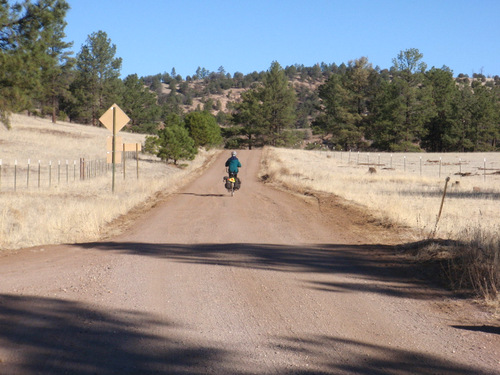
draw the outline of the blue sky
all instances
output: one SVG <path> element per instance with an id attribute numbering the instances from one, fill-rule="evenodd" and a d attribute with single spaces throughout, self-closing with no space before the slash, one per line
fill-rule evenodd
<path id="1" fill-rule="evenodd" d="M 297 64 L 308 66 L 323 62 L 341 64 L 365 56 L 374 67 L 389 68 L 400 51 L 416 47 L 423 55 L 423 60 L 430 68 L 448 66 L 454 73 L 500 75 L 500 0 L 359 0 L 355 1 L 323 0 L 140 0 L 67 0 L 71 8 L 67 15 L 66 40 L 74 43 L 72 50 L 77 54 L 91 33 L 103 30 L 117 47 L 116 57 L 123 58 L 121 73 L 123 78 L 134 73 L 143 76 L 166 72 L 170 73 L 173 68 L 184 78 L 195 73 L 198 66 L 215 72 L 222 66 L 227 73 L 240 72 L 244 74 L 268 70 L 273 61 L 279 62 L 282 67 Z"/>

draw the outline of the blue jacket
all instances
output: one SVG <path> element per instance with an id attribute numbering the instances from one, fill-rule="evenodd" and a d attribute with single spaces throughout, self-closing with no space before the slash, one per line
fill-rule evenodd
<path id="1" fill-rule="evenodd" d="M 241 166 L 241 164 L 237 157 L 233 156 L 226 161 L 225 166 L 228 167 L 229 172 L 234 173 L 238 173 L 238 168 L 242 167 Z"/>

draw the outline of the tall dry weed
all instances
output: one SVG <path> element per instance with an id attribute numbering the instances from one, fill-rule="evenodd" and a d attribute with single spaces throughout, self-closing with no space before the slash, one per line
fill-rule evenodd
<path id="1" fill-rule="evenodd" d="M 445 271 L 450 284 L 454 289 L 463 290 L 473 290 L 477 295 L 490 300 L 496 300 L 500 289 L 500 240 L 497 233 L 490 233 L 479 227 L 475 227 L 464 231 L 460 236 L 460 239 L 449 249 L 450 255 L 446 263 Z"/>

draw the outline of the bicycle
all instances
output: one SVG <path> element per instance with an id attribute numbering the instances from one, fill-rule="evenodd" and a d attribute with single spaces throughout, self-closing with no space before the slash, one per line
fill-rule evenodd
<path id="1" fill-rule="evenodd" d="M 229 173 L 229 177 L 225 176 L 223 177 L 223 181 L 225 185 L 226 190 L 227 189 L 231 196 L 234 196 L 234 192 L 238 190 L 239 190 L 241 182 L 240 180 L 235 173 Z"/>

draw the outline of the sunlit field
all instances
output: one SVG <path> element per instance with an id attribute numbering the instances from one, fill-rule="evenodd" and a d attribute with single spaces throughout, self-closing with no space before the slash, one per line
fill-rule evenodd
<path id="1" fill-rule="evenodd" d="M 436 237 L 455 238 L 466 230 L 479 227 L 485 232 L 498 233 L 500 228 L 500 153 L 468 154 L 417 154 L 359 153 L 320 151 L 310 151 L 268 148 L 264 157 L 266 169 L 264 172 L 275 181 L 295 190 L 315 190 L 335 194 L 354 204 L 363 206 L 381 220 L 393 222 L 410 228 L 417 237 L 426 238 L 436 229 Z M 436 228 L 436 223 L 442 200 L 446 177 L 450 177 L 440 219 Z"/>
<path id="2" fill-rule="evenodd" d="M 476 154 L 363 154 L 344 152 L 294 150 L 267 148 L 263 158 L 262 177 L 294 191 L 313 193 L 317 191 L 331 193 L 343 198 L 347 205 L 351 204 L 362 208 L 386 225 L 396 225 L 405 227 L 412 261 L 440 262 L 440 275 L 451 288 L 485 298 L 494 309 L 499 307 L 500 275 L 500 153 Z"/>
<path id="3" fill-rule="evenodd" d="M 201 152 L 195 160 L 180 168 L 169 165 L 151 156 L 139 154 L 139 176 L 135 159 L 127 159 L 125 173 L 122 165 L 117 165 L 115 176 L 115 191 L 112 193 L 112 175 L 110 167 L 106 165 L 106 138 L 111 135 L 107 129 L 66 123 L 53 124 L 47 120 L 18 115 L 13 115 L 11 131 L 0 126 L 0 153 L 2 178 L 0 182 L 0 250 L 15 249 L 37 245 L 98 240 L 106 231 L 109 224 L 132 209 L 145 205 L 156 194 L 173 192 L 218 151 Z M 79 159 L 84 157 L 87 163 L 99 160 L 104 164 L 104 171 L 91 171 L 91 175 L 80 181 Z M 143 143 L 144 135 L 119 132 L 125 143 Z M 41 180 L 38 184 L 38 162 L 42 165 Z M 17 169 L 16 189 L 14 189 L 13 169 Z M 30 160 L 30 178 L 27 182 L 28 160 Z M 52 164 L 50 182 L 48 175 L 48 164 Z"/>

